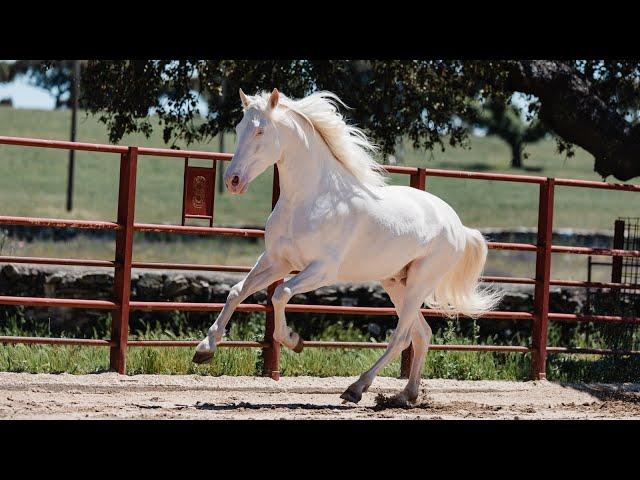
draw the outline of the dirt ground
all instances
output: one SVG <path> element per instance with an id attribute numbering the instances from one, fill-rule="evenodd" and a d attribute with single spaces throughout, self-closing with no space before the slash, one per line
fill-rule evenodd
<path id="1" fill-rule="evenodd" d="M 563 385 L 546 381 L 532 382 L 423 380 L 421 397 L 413 408 L 386 407 L 386 399 L 403 387 L 406 381 L 379 376 L 358 405 L 342 403 L 339 395 L 356 377 L 289 377 L 276 382 L 266 378 L 146 375 L 125 376 L 109 373 L 91 375 L 0 373 L 0 419 L 640 419 L 640 384 L 581 384 Z"/>

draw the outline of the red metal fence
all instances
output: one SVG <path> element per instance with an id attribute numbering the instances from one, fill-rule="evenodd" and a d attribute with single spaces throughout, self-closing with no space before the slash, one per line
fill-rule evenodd
<path id="1" fill-rule="evenodd" d="M 116 232 L 116 253 L 114 261 L 99 260 L 0 256 L 0 262 L 70 265 L 115 268 L 113 301 L 30 297 L 0 296 L 0 304 L 45 307 L 89 308 L 111 310 L 113 318 L 111 340 L 0 336 L 0 343 L 55 344 L 106 346 L 110 347 L 110 368 L 125 374 L 127 347 L 194 347 L 199 341 L 174 341 L 128 340 L 129 311 L 137 310 L 220 311 L 223 303 L 146 302 L 130 300 L 131 270 L 135 268 L 247 272 L 251 267 L 236 266 L 141 262 L 132 261 L 133 232 L 138 231 L 254 237 L 264 237 L 264 230 L 254 229 L 134 223 L 137 163 L 138 156 L 156 156 L 228 161 L 232 154 L 180 150 L 130 147 L 0 136 L 0 144 L 112 153 L 120 156 L 120 172 L 118 206 L 118 217 L 115 222 L 70 220 L 26 217 L 0 216 L 0 224 L 112 230 Z M 551 254 L 556 253 L 640 257 L 640 251 L 631 250 L 557 246 L 552 245 L 552 232 L 555 188 L 561 186 L 640 192 L 640 185 L 613 184 L 601 182 L 519 175 L 495 174 L 395 166 L 387 166 L 387 172 L 409 175 L 411 187 L 424 189 L 427 176 L 528 183 L 539 184 L 538 228 L 536 244 L 489 242 L 490 249 L 536 252 L 536 278 L 484 276 L 484 282 L 524 284 L 535 285 L 533 312 L 493 311 L 483 317 L 489 319 L 530 320 L 532 324 L 532 341 L 530 346 L 470 345 L 431 345 L 432 350 L 519 352 L 532 354 L 531 378 L 544 379 L 547 353 L 636 355 L 640 352 L 585 348 L 570 348 L 547 345 L 548 321 L 627 323 L 632 324 L 640 323 L 640 317 L 570 314 L 549 312 L 549 289 L 551 285 L 575 287 L 640 289 L 638 284 L 575 281 L 550 278 Z M 221 347 L 261 348 L 264 361 L 264 375 L 279 379 L 280 346 L 273 338 L 273 310 L 270 299 L 277 282 L 268 288 L 268 305 L 242 304 L 236 310 L 244 312 L 264 312 L 266 317 L 266 333 L 263 342 L 227 341 L 220 343 Z M 377 315 L 395 315 L 394 308 L 351 307 L 291 304 L 286 306 L 286 312 L 296 312 Z M 386 348 L 386 343 L 304 341 L 305 348 Z M 411 348 L 403 353 L 401 375 L 406 377 L 411 357 Z M 277 167 L 274 176 L 272 201 L 274 206 L 279 194 Z M 442 312 L 431 309 L 421 309 L 425 316 L 440 316 Z"/>

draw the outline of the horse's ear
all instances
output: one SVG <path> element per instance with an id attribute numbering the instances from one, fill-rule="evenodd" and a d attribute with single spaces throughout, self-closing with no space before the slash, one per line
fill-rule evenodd
<path id="1" fill-rule="evenodd" d="M 268 104 L 270 109 L 275 109 L 278 103 L 279 99 L 279 91 L 275 88 L 274 88 L 270 96 Z"/>
<path id="2" fill-rule="evenodd" d="M 249 100 L 241 88 L 240 87 L 239 92 L 240 98 L 242 103 L 245 108 L 249 105 Z"/>

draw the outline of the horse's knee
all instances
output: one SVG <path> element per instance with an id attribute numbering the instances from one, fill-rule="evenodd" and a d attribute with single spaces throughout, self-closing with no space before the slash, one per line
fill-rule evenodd
<path id="1" fill-rule="evenodd" d="M 412 340 L 411 333 L 411 329 L 405 330 L 396 329 L 393 334 L 388 346 L 388 349 L 394 357 L 397 353 L 402 351 L 408 348 L 411 344 Z"/>
<path id="2" fill-rule="evenodd" d="M 240 294 L 242 290 L 243 283 L 239 283 L 232 286 L 227 296 L 227 302 L 232 302 L 236 300 L 240 295 Z"/>
<path id="3" fill-rule="evenodd" d="M 432 330 L 428 323 L 425 320 L 424 325 L 424 333 L 426 341 L 429 342 L 432 336 Z"/>
<path id="4" fill-rule="evenodd" d="M 291 289 L 281 284 L 275 289 L 271 299 L 272 304 L 277 306 L 281 306 L 286 304 L 291 297 Z"/>
<path id="5" fill-rule="evenodd" d="M 421 317 L 416 324 L 414 324 L 412 331 L 412 340 L 414 347 L 424 348 L 428 348 L 432 334 L 432 330 L 426 321 Z"/>

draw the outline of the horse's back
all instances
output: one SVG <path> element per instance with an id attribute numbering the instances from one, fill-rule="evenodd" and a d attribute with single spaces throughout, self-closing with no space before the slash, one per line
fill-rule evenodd
<path id="1" fill-rule="evenodd" d="M 410 187 L 402 186 L 389 186 L 378 189 L 381 193 L 378 201 L 380 213 L 385 217 L 392 219 L 396 226 L 406 225 L 425 234 L 427 242 L 433 234 L 443 229 L 448 230 L 457 230 L 461 228 L 462 224 L 457 214 L 451 206 L 440 198 L 428 192 Z"/>
<path id="2" fill-rule="evenodd" d="M 462 233 L 464 229 L 455 211 L 445 202 L 434 195 L 410 187 L 388 186 L 376 190 L 369 201 L 358 203 L 358 212 L 353 212 L 360 217 L 356 228 L 349 233 L 348 246 L 344 256 L 340 276 L 345 280 L 356 280 L 362 277 L 374 278 L 382 272 L 402 268 L 415 259 L 428 255 L 436 244 L 440 247 L 439 251 L 448 250 L 452 252 L 464 249 L 465 237 Z"/>

